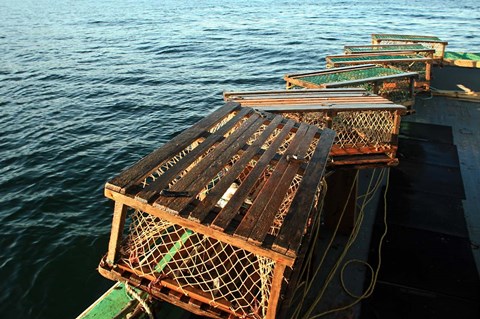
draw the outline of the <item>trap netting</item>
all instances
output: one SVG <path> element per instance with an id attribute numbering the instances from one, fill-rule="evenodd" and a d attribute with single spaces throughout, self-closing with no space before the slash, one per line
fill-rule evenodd
<path id="1" fill-rule="evenodd" d="M 231 313 L 239 317 L 264 318 L 267 312 L 275 264 L 273 260 L 233 246 L 211 236 L 207 236 L 139 210 L 129 212 L 127 233 L 119 251 L 120 262 L 136 274 L 149 279 L 153 284 L 162 280 L 172 280 L 180 291 L 187 295 L 192 289 L 209 298 L 211 306 L 228 304 Z M 302 180 L 302 175 L 296 174 L 283 200 L 267 233 L 271 236 L 277 236 Z M 190 157 L 186 156 L 203 144 L 205 139 L 198 139 L 183 150 L 162 163 L 155 172 L 146 178 L 143 183 L 145 187 L 155 180 L 162 177 L 168 170 L 173 169 L 180 162 Z M 271 162 L 264 170 L 253 186 L 238 212 L 238 216 L 245 215 L 272 174 L 275 168 L 275 162 Z M 252 158 L 215 206 L 220 210 L 228 203 L 231 197 L 247 178 L 258 162 Z M 241 156 L 237 153 L 195 197 L 199 201 L 204 201 L 238 161 Z M 198 154 L 188 167 L 175 175 L 168 187 L 172 187 L 211 152 L 213 148 L 206 148 L 202 154 Z M 276 146 L 278 154 L 283 155 L 294 138 L 295 133 L 289 132 Z M 260 148 L 267 149 L 274 144 L 282 129 L 277 127 Z M 221 131 L 228 119 L 215 126 L 210 132 L 221 132 L 225 137 L 231 134 L 240 124 L 233 126 L 230 130 Z M 246 144 L 252 145 L 266 129 L 266 125 L 261 125 Z M 311 158 L 319 139 L 314 138 L 304 158 Z M 315 202 L 315 207 L 320 193 L 319 187 Z"/>
<path id="2" fill-rule="evenodd" d="M 391 147 L 392 139 L 392 133 L 395 128 L 395 113 L 385 110 L 371 110 L 369 111 L 338 111 L 330 118 L 326 112 L 303 112 L 281 113 L 286 117 L 293 119 L 323 128 L 329 127 L 337 132 L 336 136 L 334 146 L 341 148 L 353 148 L 372 147 L 376 149 L 387 149 Z"/>
<path id="3" fill-rule="evenodd" d="M 410 92 L 410 77 L 406 76 L 401 76 L 404 71 L 400 68 L 394 68 L 377 67 L 365 69 L 355 70 L 332 73 L 320 74 L 302 77 L 301 80 L 307 82 L 315 84 L 320 86 L 324 84 L 346 82 L 340 87 L 345 88 L 362 88 L 372 93 L 377 94 L 395 103 L 403 103 L 412 99 Z M 350 81 L 372 78 L 378 78 L 392 75 L 399 75 L 395 78 L 386 80 L 366 80 L 360 83 L 347 83 Z M 425 75 L 425 64 L 421 65 L 414 63 L 414 65 L 405 67 L 405 69 L 409 68 L 414 72 L 416 68 L 421 69 Z M 301 88 L 296 85 L 289 88 Z"/>
<path id="4" fill-rule="evenodd" d="M 422 39 L 413 40 L 411 39 L 407 39 L 403 40 L 381 40 L 376 43 L 379 43 L 388 45 L 389 44 L 396 45 L 407 44 L 412 43 L 419 44 L 427 48 L 434 49 L 435 51 L 434 56 L 437 57 L 443 57 L 445 50 L 446 44 L 442 42 L 421 42 Z"/>
<path id="5" fill-rule="evenodd" d="M 130 216 L 131 222 L 128 235 L 120 251 L 121 261 L 138 274 L 145 276 L 152 276 L 159 281 L 166 278 L 173 280 L 184 293 L 188 295 L 187 287 L 195 289 L 209 295 L 211 299 L 210 305 L 215 306 L 220 301 L 229 303 L 231 311 L 242 316 L 248 316 L 256 318 L 264 318 L 267 312 L 274 266 L 275 262 L 271 259 L 260 256 L 174 224 L 144 212 L 136 210 Z"/>
<path id="6" fill-rule="evenodd" d="M 366 53 L 378 52 L 393 51 L 422 51 L 428 48 L 420 44 L 397 44 L 395 45 L 380 45 L 370 46 L 366 45 L 364 46 L 345 46 L 345 54 Z"/>

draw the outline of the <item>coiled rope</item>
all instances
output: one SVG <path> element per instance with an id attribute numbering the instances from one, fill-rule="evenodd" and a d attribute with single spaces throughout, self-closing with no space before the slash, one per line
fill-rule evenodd
<path id="1" fill-rule="evenodd" d="M 315 319 L 329 314 L 348 309 L 354 306 L 364 299 L 369 297 L 373 293 L 381 264 L 381 250 L 384 239 L 387 233 L 387 225 L 386 221 L 387 203 L 386 199 L 389 183 L 389 169 L 382 169 L 376 178 L 376 183 L 373 182 L 376 174 L 376 170 L 374 170 L 369 182 L 366 193 L 358 197 L 357 200 L 362 200 L 362 204 L 359 207 L 359 214 L 345 247 L 327 276 L 323 286 L 314 301 L 309 307 L 302 317 L 304 319 Z M 378 264 L 375 270 L 366 262 L 362 260 L 354 259 L 345 262 L 341 268 L 340 266 L 348 251 L 355 241 L 361 228 L 365 214 L 365 209 L 381 186 L 386 175 L 386 184 L 384 196 L 384 215 L 383 220 L 385 229 L 379 241 L 378 258 Z M 322 299 L 327 288 L 337 272 L 340 267 L 340 275 L 341 285 L 346 294 L 356 299 L 350 304 L 337 308 L 331 309 L 315 315 L 311 316 L 314 311 Z M 309 266 L 312 260 L 313 251 L 316 249 L 314 244 L 306 260 L 306 265 L 302 271 L 301 276 L 307 272 L 305 281 L 296 288 L 295 295 L 301 287 L 305 286 L 300 300 L 305 300 L 306 296 L 310 293 L 314 280 L 318 275 L 329 251 L 333 243 L 346 210 L 348 203 L 353 192 L 355 183 L 358 179 L 358 172 L 357 172 L 348 196 L 337 224 L 332 236 L 312 277 L 309 280 Z M 356 263 L 365 265 L 371 274 L 371 279 L 367 288 L 363 294 L 359 295 L 354 294 L 347 288 L 344 278 L 344 273 L 348 266 Z M 293 314 L 292 318 L 298 318 L 303 307 L 303 303 L 299 303 Z M 315 235 L 318 235 L 321 223 L 318 223 Z"/>
<path id="2" fill-rule="evenodd" d="M 149 318 L 150 319 L 154 319 L 154 316 L 151 310 L 146 301 L 142 299 L 140 295 L 132 288 L 129 286 L 128 282 L 125 282 L 125 285 L 127 296 L 130 296 L 137 300 L 139 303 L 143 308 L 147 314 Z"/>

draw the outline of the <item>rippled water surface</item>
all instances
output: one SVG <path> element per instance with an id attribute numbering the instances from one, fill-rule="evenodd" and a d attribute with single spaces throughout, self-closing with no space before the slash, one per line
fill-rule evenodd
<path id="1" fill-rule="evenodd" d="M 287 72 L 314 70 L 324 67 L 324 55 L 341 53 L 343 44 L 369 44 L 370 33 L 432 34 L 450 42 L 449 50 L 480 51 L 480 10 L 477 0 L 451 1 L 406 1 L 392 0 L 358 1 L 236 1 L 80 0 L 76 1 L 30 0 L 1 0 L 0 6 L 0 318 L 71 318 L 77 315 L 112 284 L 95 271 L 101 256 L 106 252 L 113 204 L 105 199 L 102 191 L 105 181 L 153 150 L 173 136 L 222 104 L 222 90 L 281 89 L 284 85 L 282 77 Z"/>

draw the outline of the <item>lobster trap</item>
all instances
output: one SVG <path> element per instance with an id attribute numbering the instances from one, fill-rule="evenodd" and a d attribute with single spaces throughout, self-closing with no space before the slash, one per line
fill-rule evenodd
<path id="1" fill-rule="evenodd" d="M 386 34 L 371 34 L 372 44 L 378 45 L 379 44 L 397 44 L 395 45 L 404 44 L 420 44 L 424 46 L 435 50 L 434 56 L 433 56 L 435 60 L 442 61 L 448 41 L 443 41 L 439 38 L 435 36 L 417 35 Z"/>
<path id="2" fill-rule="evenodd" d="M 232 102 L 212 113 L 107 183 L 105 187 L 106 196 L 116 201 L 110 241 L 107 255 L 101 261 L 99 270 L 102 275 L 113 280 L 125 281 L 157 298 L 167 301 L 194 313 L 214 318 L 274 318 L 281 299 L 280 295 L 288 290 L 287 280 L 301 265 L 304 252 L 310 237 L 312 225 L 318 221 L 317 205 L 322 197 L 322 180 L 335 134 L 332 130 L 293 121 L 278 115 L 260 112 Z"/>
<path id="3" fill-rule="evenodd" d="M 382 44 L 380 45 L 366 45 L 348 46 L 344 46 L 344 54 L 353 54 L 376 53 L 382 53 L 389 52 L 387 53 L 403 52 L 413 54 L 417 54 L 429 58 L 433 58 L 435 51 L 434 49 L 424 46 L 420 44 Z"/>
<path id="4" fill-rule="evenodd" d="M 398 163 L 396 154 L 401 117 L 407 109 L 403 106 L 394 104 L 390 101 L 378 96 L 370 94 L 364 90 L 356 89 L 326 89 L 322 90 L 296 90 L 276 91 L 224 92 L 224 100 L 239 102 L 243 106 L 253 107 L 259 110 L 279 114 L 287 118 L 317 126 L 321 129 L 330 128 L 336 132 L 336 137 L 330 153 L 332 160 L 331 165 L 340 166 L 375 166 L 394 165 Z"/>
<path id="5" fill-rule="evenodd" d="M 382 66 L 386 68 L 391 68 L 403 71 L 404 72 L 414 72 L 418 73 L 419 77 L 415 84 L 415 89 L 420 90 L 429 90 L 431 75 L 431 70 L 433 59 L 431 58 L 420 55 L 407 52 L 386 52 L 384 53 L 375 53 L 353 54 L 330 56 L 326 56 L 327 67 L 342 67 L 366 64 L 373 64 Z"/>
<path id="6" fill-rule="evenodd" d="M 284 76 L 287 89 L 296 88 L 306 88 L 310 89 L 329 88 L 362 88 L 367 90 L 371 93 L 376 94 L 398 104 L 404 105 L 411 109 L 415 101 L 414 90 L 415 81 L 418 77 L 418 74 L 414 72 L 404 72 L 397 69 L 378 66 L 370 64 L 337 68 L 333 68 L 325 70 L 306 73 L 302 73 L 288 74 Z"/>

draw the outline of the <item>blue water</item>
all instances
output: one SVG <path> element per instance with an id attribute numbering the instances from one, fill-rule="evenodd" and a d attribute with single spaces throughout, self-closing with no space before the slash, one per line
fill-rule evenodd
<path id="1" fill-rule="evenodd" d="M 238 1 L 80 0 L 74 1 L 34 0 L 0 0 L 0 318 L 71 318 L 77 315 L 112 284 L 95 270 L 102 255 L 106 252 L 111 220 L 112 203 L 104 199 L 102 190 L 105 181 L 153 150 L 173 136 L 222 104 L 222 90 L 281 89 L 284 85 L 282 77 L 287 72 L 321 69 L 326 54 L 340 54 L 343 45 L 368 44 L 371 33 L 432 34 L 450 42 L 448 49 L 455 51 L 480 51 L 480 12 L 478 0 L 449 1 L 404 1 L 398 0 L 346 1 Z"/>

